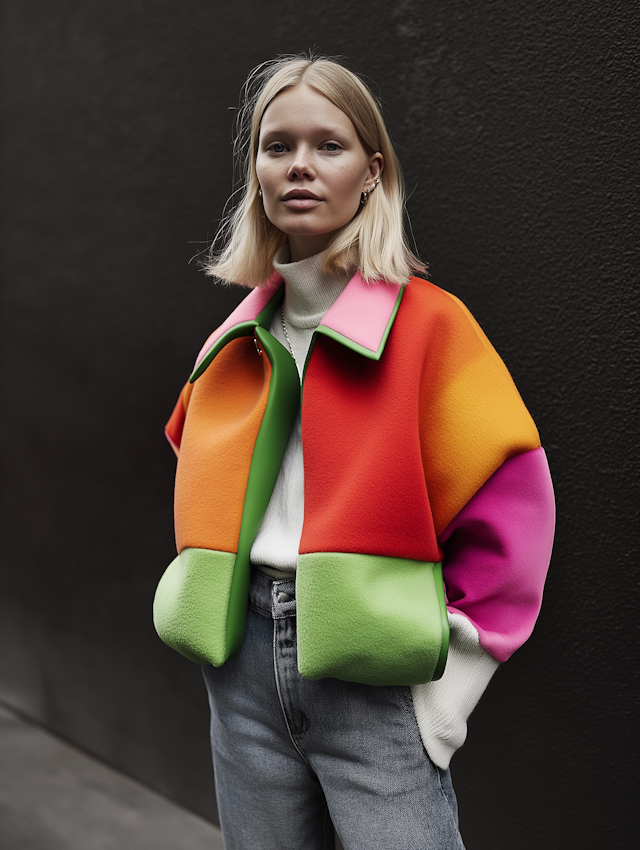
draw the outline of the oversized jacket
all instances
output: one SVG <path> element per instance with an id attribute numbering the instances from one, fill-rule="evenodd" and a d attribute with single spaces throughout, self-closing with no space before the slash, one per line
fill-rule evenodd
<path id="1" fill-rule="evenodd" d="M 301 404 L 304 469 L 304 518 L 296 578 L 299 672 L 310 678 L 329 676 L 372 684 L 413 685 L 440 677 L 446 660 L 448 634 L 447 615 L 463 615 L 475 629 L 481 646 L 497 661 L 505 660 L 529 636 L 538 613 L 551 550 L 554 519 L 552 489 L 546 460 L 536 428 L 505 366 L 469 312 L 458 299 L 426 281 L 412 278 L 405 287 L 385 283 L 367 284 L 357 273 L 315 331 L 305 366 L 302 390 L 292 357 L 267 330 L 283 295 L 282 278 L 277 274 L 263 287 L 254 289 L 205 344 L 165 431 L 178 456 L 175 494 L 177 557 L 161 580 L 155 599 L 155 624 L 163 640 L 196 662 L 220 664 L 239 649 L 244 629 L 250 550 L 269 502 L 293 423 Z"/>

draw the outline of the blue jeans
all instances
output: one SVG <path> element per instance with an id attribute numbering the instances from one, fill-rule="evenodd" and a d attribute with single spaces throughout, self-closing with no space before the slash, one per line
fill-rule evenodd
<path id="1" fill-rule="evenodd" d="M 408 687 L 375 687 L 329 679 L 313 681 L 302 678 L 297 669 L 295 580 L 273 581 L 260 573 L 253 573 L 245 639 L 239 655 L 219 668 L 203 668 L 211 710 L 211 739 L 219 814 L 226 850 L 326 850 L 333 847 L 332 820 L 346 850 L 464 850 L 458 827 L 457 805 L 449 773 L 434 766 L 422 745 Z M 336 635 L 336 640 L 348 640 L 348 635 Z M 339 593 L 339 588 L 327 588 L 328 593 Z"/>

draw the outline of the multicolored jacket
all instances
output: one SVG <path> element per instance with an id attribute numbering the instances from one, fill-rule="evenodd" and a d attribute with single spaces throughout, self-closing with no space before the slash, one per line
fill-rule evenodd
<path id="1" fill-rule="evenodd" d="M 367 283 L 356 273 L 314 333 L 301 387 L 292 357 L 267 330 L 283 295 L 282 278 L 276 275 L 263 287 L 253 290 L 205 344 L 165 431 L 178 456 L 175 496 L 176 543 L 179 555 L 160 581 L 155 604 L 155 624 L 163 640 L 194 661 L 219 664 L 239 649 L 244 629 L 250 550 L 269 501 L 293 423 L 301 403 L 305 511 L 296 581 L 299 671 L 309 678 L 333 677 L 372 684 L 417 684 L 439 677 L 445 664 L 448 632 L 446 611 L 465 616 L 478 632 L 481 646 L 501 662 L 528 638 L 538 614 L 551 551 L 554 522 L 553 494 L 547 463 L 535 426 L 501 360 L 468 310 L 458 299 L 426 281 L 412 278 L 407 286 Z"/>

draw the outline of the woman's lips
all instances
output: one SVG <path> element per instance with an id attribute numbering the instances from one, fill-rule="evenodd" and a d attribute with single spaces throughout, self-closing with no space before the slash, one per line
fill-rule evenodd
<path id="1" fill-rule="evenodd" d="M 321 203 L 321 199 L 308 189 L 294 188 L 286 192 L 283 197 L 283 202 L 290 208 L 304 210 L 313 208 Z"/>
<path id="2" fill-rule="evenodd" d="M 291 208 L 304 210 L 305 209 L 310 209 L 317 206 L 322 202 L 320 198 L 300 197 L 291 197 L 283 200 L 285 205 Z"/>

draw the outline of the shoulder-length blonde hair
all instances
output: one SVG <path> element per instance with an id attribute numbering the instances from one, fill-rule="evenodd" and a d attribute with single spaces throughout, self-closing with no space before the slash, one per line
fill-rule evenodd
<path id="1" fill-rule="evenodd" d="M 272 276 L 274 254 L 287 240 L 286 234 L 269 221 L 265 214 L 259 191 L 256 166 L 261 121 L 268 106 L 279 93 L 303 82 L 321 93 L 350 118 L 368 155 L 380 152 L 384 158 L 384 168 L 380 183 L 353 219 L 333 239 L 326 250 L 324 266 L 327 271 L 358 269 L 365 280 L 405 283 L 412 272 L 424 272 L 427 268 L 408 247 L 403 225 L 405 196 L 402 172 L 378 105 L 368 88 L 360 78 L 334 60 L 320 57 L 292 56 L 275 59 L 257 67 L 250 75 L 243 89 L 234 154 L 242 181 L 236 206 L 223 220 L 204 267 L 207 274 L 228 282 L 253 287 L 261 285 Z"/>

